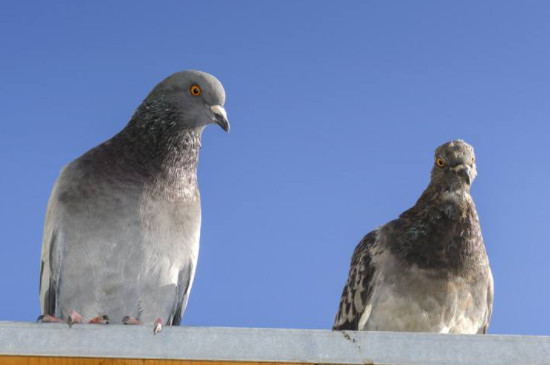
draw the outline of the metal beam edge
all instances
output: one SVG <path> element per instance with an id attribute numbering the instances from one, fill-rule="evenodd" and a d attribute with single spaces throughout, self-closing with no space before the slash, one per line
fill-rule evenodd
<path id="1" fill-rule="evenodd" d="M 408 365 L 469 365 L 474 364 L 497 365 L 531 365 L 548 364 L 550 357 L 550 337 L 542 336 L 475 335 L 449 335 L 417 333 L 365 332 L 288 329 L 188 327 L 166 327 L 154 337 L 150 326 L 94 325 L 75 325 L 71 328 L 63 324 L 40 324 L 20 322 L 0 322 L 0 355 L 84 357 L 226 361 L 244 361 L 363 365 L 367 364 Z"/>

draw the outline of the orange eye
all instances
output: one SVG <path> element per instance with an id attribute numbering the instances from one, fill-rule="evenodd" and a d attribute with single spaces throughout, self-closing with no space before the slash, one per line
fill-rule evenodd
<path id="1" fill-rule="evenodd" d="M 442 167 L 446 166 L 445 165 L 445 161 L 443 159 L 439 158 L 437 158 L 436 161 L 437 166 Z"/>
<path id="2" fill-rule="evenodd" d="M 190 93 L 195 96 L 199 96 L 201 93 L 201 89 L 198 85 L 194 85 L 190 87 Z"/>
<path id="3" fill-rule="evenodd" d="M 472 164 L 475 163 L 475 157 L 472 157 L 472 161 L 471 162 Z"/>

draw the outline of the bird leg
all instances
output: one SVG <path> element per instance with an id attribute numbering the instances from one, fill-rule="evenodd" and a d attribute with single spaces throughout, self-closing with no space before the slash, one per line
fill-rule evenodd
<path id="1" fill-rule="evenodd" d="M 153 330 L 153 334 L 155 335 L 162 330 L 163 324 L 163 319 L 161 318 L 159 318 L 155 320 Z"/>
<path id="2" fill-rule="evenodd" d="M 72 310 L 67 320 L 50 315 L 46 314 L 44 315 L 40 315 L 37 319 L 37 323 L 68 323 L 70 327 L 75 323 L 83 323 L 82 318 L 80 314 L 76 311 Z M 102 315 L 92 319 L 87 323 L 91 324 L 109 324 L 110 321 L 108 315 Z"/>
<path id="3" fill-rule="evenodd" d="M 133 317 L 129 316 L 125 316 L 122 321 L 123 324 L 126 325 L 138 325 L 142 323 L 137 319 Z"/>
<path id="4" fill-rule="evenodd" d="M 79 313 L 72 309 L 68 317 L 67 322 L 70 328 L 73 324 L 78 323 L 78 324 L 82 323 L 82 317 Z"/>
<path id="5" fill-rule="evenodd" d="M 139 320 L 130 316 L 125 316 L 122 321 L 123 324 L 128 325 L 138 325 L 143 324 Z M 153 333 L 155 336 L 158 332 L 162 331 L 163 326 L 163 322 L 164 323 L 162 318 L 159 318 L 155 320 L 153 329 Z"/>
<path id="6" fill-rule="evenodd" d="M 37 322 L 40 323 L 66 323 L 66 321 L 64 319 L 55 317 L 51 315 L 47 314 L 43 314 L 45 315 L 41 315 L 37 318 Z"/>
<path id="7" fill-rule="evenodd" d="M 106 315 L 100 315 L 88 321 L 89 324 L 109 324 L 110 321 L 108 316 Z"/>

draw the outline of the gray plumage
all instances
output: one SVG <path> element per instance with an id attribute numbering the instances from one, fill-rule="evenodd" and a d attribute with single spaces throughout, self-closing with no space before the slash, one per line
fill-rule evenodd
<path id="1" fill-rule="evenodd" d="M 42 313 L 65 319 L 71 310 L 79 312 L 85 321 L 100 315 L 108 315 L 112 322 L 121 323 L 124 317 L 131 316 L 143 323 L 151 323 L 161 317 L 167 325 L 178 325 L 185 309 L 194 277 L 199 249 L 201 218 L 200 196 L 197 181 L 197 169 L 202 131 L 207 124 L 216 123 L 228 132 L 229 128 L 224 108 L 225 94 L 222 84 L 211 75 L 198 71 L 183 71 L 172 75 L 157 85 L 140 105 L 125 128 L 109 140 L 89 151 L 63 168 L 55 184 L 48 203 L 43 240 L 40 285 L 40 294 Z"/>
<path id="2" fill-rule="evenodd" d="M 458 139 L 443 145 L 436 149 L 430 184 L 413 207 L 401 214 L 399 218 L 384 225 L 366 235 L 357 246 L 353 254 L 348 279 L 343 291 L 338 312 L 333 326 L 334 330 L 366 330 L 453 333 L 486 333 L 491 315 L 493 303 L 493 281 L 474 203 L 470 194 L 470 185 L 477 174 L 473 147 Z"/>

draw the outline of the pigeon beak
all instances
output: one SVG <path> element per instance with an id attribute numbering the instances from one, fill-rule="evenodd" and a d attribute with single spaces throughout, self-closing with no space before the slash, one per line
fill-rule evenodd
<path id="1" fill-rule="evenodd" d="M 471 166 L 463 164 L 460 164 L 456 166 L 455 165 L 454 169 L 457 174 L 465 180 L 468 184 L 470 186 L 472 182 L 475 176 L 474 177 L 474 172 Z"/>
<path id="2" fill-rule="evenodd" d="M 215 119 L 214 121 L 221 127 L 224 131 L 229 132 L 230 128 L 229 121 L 228 123 L 227 115 L 225 110 L 222 106 L 218 105 L 214 105 L 210 107 L 210 108 L 214 115 Z"/>

